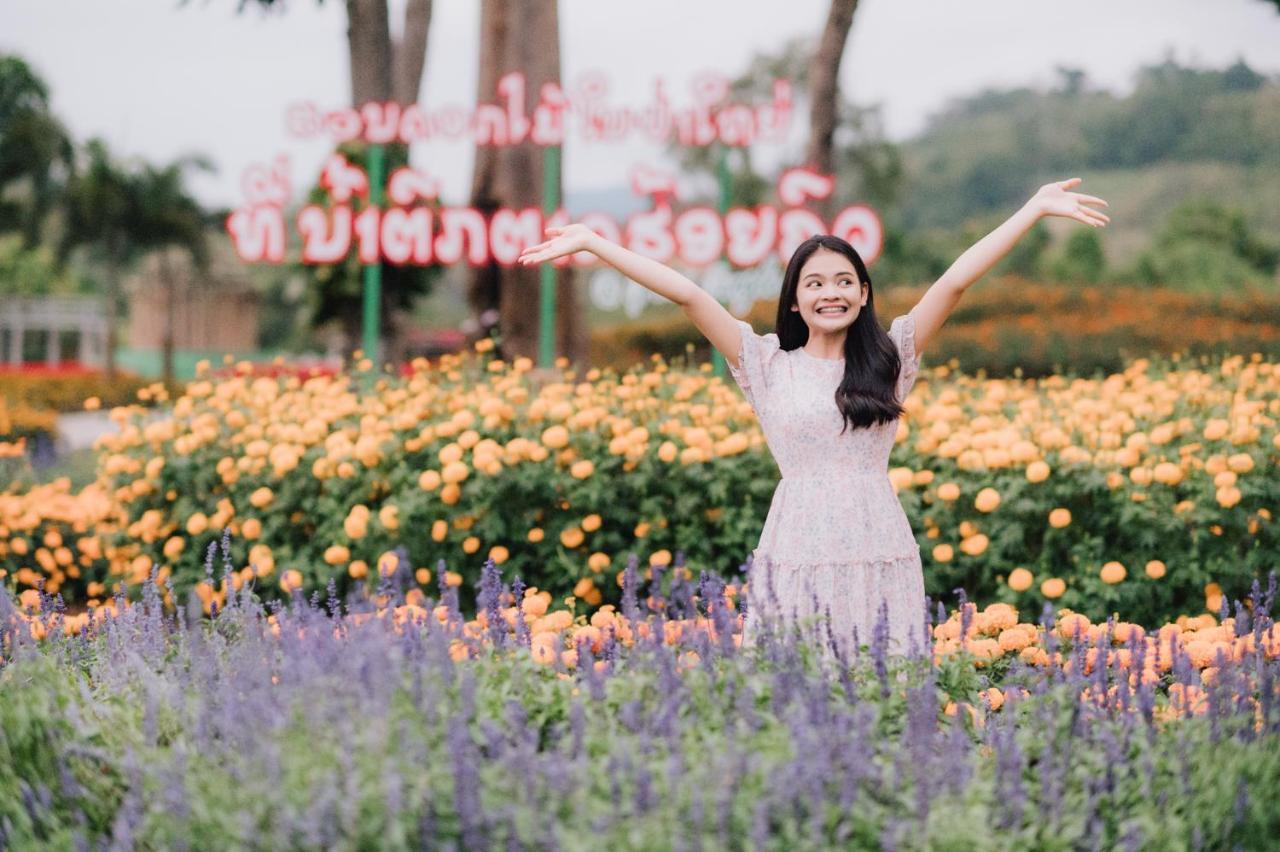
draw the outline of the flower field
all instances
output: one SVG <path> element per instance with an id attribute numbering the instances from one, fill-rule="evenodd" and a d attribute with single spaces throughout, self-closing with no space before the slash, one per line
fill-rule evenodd
<path id="1" fill-rule="evenodd" d="M 732 589 L 708 574 L 699 583 L 644 589 L 635 559 L 624 569 L 623 607 L 602 606 L 589 618 L 552 607 L 548 592 L 505 582 L 486 559 L 474 619 L 461 614 L 457 587 L 441 580 L 437 599 L 392 574 L 365 600 L 294 596 L 265 608 L 244 584 L 206 619 L 194 593 L 188 606 L 169 614 L 150 579 L 136 604 L 119 595 L 73 631 L 51 598 L 27 591 L 20 610 L 0 594 L 0 844 L 68 848 L 98 845 L 186 848 L 198 837 L 218 848 L 671 848 L 677 841 L 721 848 L 1264 848 L 1280 829 L 1272 799 L 1280 774 L 1280 629 L 1270 617 L 1277 581 L 1251 589 L 1259 606 L 1239 620 L 1202 615 L 1148 633 L 1137 625 L 1061 612 L 1034 624 L 1006 604 L 963 605 L 933 629 L 934 654 L 887 655 L 884 623 L 851 661 L 817 654 L 821 634 L 768 630 L 762 647 L 744 651 Z"/>
<path id="2" fill-rule="evenodd" d="M 908 401 L 888 473 L 923 546 L 931 647 L 890 656 L 883 628 L 843 659 L 819 617 L 792 631 L 767 625 L 762 648 L 741 647 L 749 561 L 777 475 L 751 410 L 731 383 L 678 363 L 581 377 L 469 356 L 415 363 L 405 374 L 264 375 L 247 363 L 204 375 L 171 401 L 159 386 L 139 392 L 155 408 L 115 407 L 120 433 L 99 440 L 98 481 L 74 494 L 65 480 L 0 495 L 0 845 L 184 847 L 195 837 L 219 838 L 226 848 L 466 848 L 669 848 L 673 829 L 714 848 L 950 847 L 963 848 L 1262 848 L 1280 829 L 1270 798 L 1280 779 L 1280 628 L 1274 621 L 1280 369 L 1258 356 L 1134 362 L 1119 375 L 1017 381 L 965 376 L 946 364 L 925 371 Z"/>
<path id="3" fill-rule="evenodd" d="M 468 589 L 486 557 L 525 582 L 594 607 L 618 600 L 622 562 L 634 552 L 647 575 L 683 554 L 683 570 L 735 575 L 756 542 L 778 474 L 753 413 L 732 382 L 657 359 L 646 369 L 535 377 L 527 358 L 509 365 L 481 354 L 415 362 L 405 376 L 377 375 L 366 360 L 356 373 L 313 377 L 256 375 L 252 364 L 236 364 L 230 376 L 200 378 L 173 401 L 157 386 L 138 393 L 153 409 L 125 406 L 111 410 L 122 431 L 99 440 L 99 481 L 75 494 L 62 481 L 0 496 L 0 573 L 14 594 L 39 587 L 92 609 L 102 605 L 121 583 L 133 598 L 154 564 L 163 602 L 170 607 L 194 588 L 208 609 L 249 580 L 266 600 L 292 589 L 371 589 L 381 575 L 402 568 L 424 587 L 439 574 Z M 959 374 L 946 364 L 925 370 L 907 402 L 889 472 L 922 546 L 927 592 L 939 598 L 962 586 L 976 599 L 1037 610 L 1049 601 L 1103 621 L 1111 612 L 1154 627 L 1184 614 L 1217 613 L 1224 595 L 1247 600 L 1251 582 L 1277 564 L 1280 368 L 1257 356 L 1132 362 L 1124 372 L 1103 377 L 997 380 Z M 215 588 L 205 581 L 202 552 L 226 528 L 233 534 L 231 584 Z"/>

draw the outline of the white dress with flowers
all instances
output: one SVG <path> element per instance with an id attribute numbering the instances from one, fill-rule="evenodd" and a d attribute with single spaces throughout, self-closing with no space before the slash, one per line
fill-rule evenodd
<path id="1" fill-rule="evenodd" d="M 924 583 L 919 545 L 888 475 L 888 460 L 901 421 L 841 431 L 843 421 L 833 396 L 843 377 L 844 359 L 820 359 L 799 349 L 782 351 L 777 333 L 757 334 L 748 323 L 739 320 L 742 336 L 737 366 L 729 370 L 758 417 L 767 443 L 781 473 L 757 547 L 752 552 L 743 645 L 759 642 L 758 614 L 768 611 L 780 617 L 778 624 L 830 610 L 831 630 L 851 660 L 858 645 L 871 645 L 880 603 L 887 605 L 889 654 L 908 654 L 913 637 L 919 654 L 925 647 Z M 893 319 L 888 333 L 899 351 L 902 363 L 897 383 L 898 398 L 904 401 L 918 374 L 920 358 L 915 349 L 915 317 L 906 314 Z M 826 647 L 826 628 L 820 624 L 815 638 Z"/>

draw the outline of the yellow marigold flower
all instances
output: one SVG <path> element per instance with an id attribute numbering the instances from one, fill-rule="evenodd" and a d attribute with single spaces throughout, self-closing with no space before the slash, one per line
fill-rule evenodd
<path id="1" fill-rule="evenodd" d="M 1129 474 L 1130 480 L 1135 484 L 1141 486 L 1148 486 L 1153 480 L 1153 472 L 1151 468 L 1144 466 L 1139 466 L 1132 468 Z"/>
<path id="2" fill-rule="evenodd" d="M 509 552 L 506 547 L 499 545 L 494 545 L 489 552 L 489 557 L 493 559 L 494 563 L 500 565 L 509 559 Z"/>
<path id="3" fill-rule="evenodd" d="M 657 456 L 660 460 L 666 463 L 671 463 L 676 459 L 679 453 L 679 449 L 674 442 L 668 440 L 659 445 Z"/>
<path id="4" fill-rule="evenodd" d="M 280 588 L 287 593 L 289 593 L 302 588 L 302 577 L 300 572 L 296 569 L 289 569 L 282 573 L 280 581 Z"/>
<path id="5" fill-rule="evenodd" d="M 1038 483 L 1044 481 L 1049 477 L 1051 470 L 1048 464 L 1042 460 L 1036 460 L 1028 465 L 1025 472 L 1026 478 L 1033 483 Z"/>
<path id="6" fill-rule="evenodd" d="M 84 400 L 84 409 L 90 411 L 99 410 L 101 407 L 101 401 L 99 397 L 95 396 L 91 396 Z"/>
<path id="7" fill-rule="evenodd" d="M 250 503 L 256 508 L 265 508 L 273 502 L 274 498 L 274 494 L 270 488 L 265 486 L 259 488 L 252 493 L 250 497 Z"/>
<path id="8" fill-rule="evenodd" d="M 1051 527 L 1058 528 L 1063 528 L 1069 525 L 1072 519 L 1070 511 L 1063 507 L 1059 507 L 1052 510 L 1049 514 L 1049 523 Z"/>
<path id="9" fill-rule="evenodd" d="M 1166 565 L 1160 560 L 1153 559 L 1147 562 L 1145 568 L 1145 572 L 1151 579 L 1160 579 L 1166 574 Z"/>
<path id="10" fill-rule="evenodd" d="M 962 551 L 971 556 L 977 556 L 982 554 L 988 548 L 989 540 L 985 534 L 978 533 L 963 540 L 959 546 Z"/>
<path id="11" fill-rule="evenodd" d="M 261 535 L 262 527 L 261 520 L 254 518 L 249 518 L 242 522 L 240 534 L 247 539 L 255 539 Z"/>
<path id="12" fill-rule="evenodd" d="M 947 482 L 939 486 L 937 490 L 938 497 L 944 501 L 951 502 L 957 499 L 960 495 L 960 488 L 955 482 Z"/>
<path id="13" fill-rule="evenodd" d="M 889 478 L 894 491 L 898 492 L 905 488 L 910 488 L 914 481 L 913 471 L 908 467 L 895 467 L 889 470 Z"/>
<path id="14" fill-rule="evenodd" d="M 462 542 L 462 548 L 465 554 L 473 554 L 478 551 L 481 543 L 479 538 L 475 536 L 469 536 Z"/>
<path id="15" fill-rule="evenodd" d="M 569 434 L 567 429 L 562 425 L 557 424 L 548 428 L 541 433 L 541 441 L 544 446 L 550 449 L 560 449 L 568 445 L 569 439 Z"/>
<path id="16" fill-rule="evenodd" d="M 935 561 L 943 563 L 951 561 L 954 556 L 954 550 L 951 544 L 941 543 L 934 546 L 932 550 L 932 556 Z"/>
<path id="17" fill-rule="evenodd" d="M 975 498 L 975 508 L 982 512 L 992 512 L 999 506 L 1001 499 L 999 492 L 995 489 L 990 487 L 985 487 L 978 492 Z"/>
<path id="18" fill-rule="evenodd" d="M 1180 466 L 1171 462 L 1158 462 L 1153 471 L 1154 480 L 1165 485 L 1175 485 L 1182 481 L 1184 475 Z"/>
<path id="19" fill-rule="evenodd" d="M 1042 595 L 1047 598 L 1055 599 L 1061 596 L 1065 591 L 1065 581 L 1059 578 L 1050 578 L 1041 583 L 1040 590 Z"/>
<path id="20" fill-rule="evenodd" d="M 565 528 L 560 535 L 560 540 L 563 545 L 568 548 L 575 548 L 581 545 L 586 537 L 584 533 L 578 526 L 571 526 Z"/>
<path id="21" fill-rule="evenodd" d="M 393 504 L 387 504 L 380 508 L 379 513 L 379 520 L 383 527 L 388 530 L 397 530 L 399 527 L 399 507 Z"/>
<path id="22" fill-rule="evenodd" d="M 435 470 L 426 470 L 421 473 L 418 480 L 418 484 L 421 489 L 425 491 L 433 491 L 440 486 L 442 479 L 440 473 Z"/>
<path id="23" fill-rule="evenodd" d="M 343 564 L 350 561 L 350 552 L 348 548 L 342 545 L 333 545 L 325 549 L 323 559 L 327 564 L 335 566 Z"/>
<path id="24" fill-rule="evenodd" d="M 264 543 L 257 543 L 251 547 L 248 555 L 251 569 L 259 576 L 267 576 L 275 571 L 275 559 L 270 547 Z"/>
<path id="25" fill-rule="evenodd" d="M 570 472 L 573 477 L 579 479 L 584 479 L 592 475 L 594 471 L 594 463 L 589 459 L 583 459 L 574 463 L 570 468 Z"/>
<path id="26" fill-rule="evenodd" d="M 534 527 L 529 530 L 527 537 L 530 542 L 536 543 L 542 541 L 545 536 L 545 533 L 543 529 L 538 527 Z"/>
<path id="27" fill-rule="evenodd" d="M 606 554 L 602 552 L 596 552 L 591 554 L 588 560 L 588 567 L 595 572 L 600 572 L 611 563 L 610 557 Z"/>
<path id="28" fill-rule="evenodd" d="M 348 573 L 351 578 L 356 579 L 364 579 L 368 574 L 368 564 L 363 560 L 353 560 L 348 565 Z"/>
<path id="29" fill-rule="evenodd" d="M 1247 473 L 1253 469 L 1253 457 L 1247 453 L 1236 453 L 1226 460 L 1226 464 L 1237 473 Z"/>
<path id="30" fill-rule="evenodd" d="M 1240 490 L 1233 486 L 1217 489 L 1216 496 L 1217 501 L 1223 508 L 1231 508 L 1240 502 L 1242 496 Z"/>
<path id="31" fill-rule="evenodd" d="M 380 555 L 378 561 L 378 570 L 379 576 L 385 578 L 394 574 L 399 565 L 400 560 L 398 555 L 393 551 L 388 551 Z"/>
<path id="32" fill-rule="evenodd" d="M 204 513 L 196 512 L 189 517 L 186 526 L 187 532 L 191 535 L 198 535 L 204 532 L 208 527 L 208 518 Z"/>
<path id="33" fill-rule="evenodd" d="M 1224 470 L 1215 475 L 1213 480 L 1214 484 L 1217 488 L 1224 488 L 1232 486 L 1237 482 L 1237 475 L 1234 471 L 1228 470 Z"/>
<path id="34" fill-rule="evenodd" d="M 1127 572 L 1123 564 L 1117 561 L 1109 561 L 1103 565 L 1100 571 L 1100 576 L 1103 582 L 1110 584 L 1116 584 L 1122 582 L 1125 578 Z"/>
<path id="35" fill-rule="evenodd" d="M 649 522 L 641 522 L 636 525 L 633 533 L 635 538 L 643 538 L 649 533 L 651 526 Z"/>
<path id="36" fill-rule="evenodd" d="M 438 542 L 444 541 L 447 536 L 449 527 L 447 521 L 440 519 L 433 522 L 431 534 L 432 540 Z"/>
<path id="37" fill-rule="evenodd" d="M 1008 578 L 1007 583 L 1012 590 L 1019 592 L 1023 592 L 1030 588 L 1034 580 L 1034 576 L 1029 570 L 1024 567 L 1018 567 L 1011 572 Z"/>
<path id="38" fill-rule="evenodd" d="M 364 537 L 367 532 L 367 517 L 353 512 L 344 521 L 344 530 L 349 538 L 354 539 L 359 539 Z"/>
<path id="39" fill-rule="evenodd" d="M 580 525 L 585 532 L 593 532 L 600 528 L 602 522 L 602 518 L 597 512 L 584 517 Z"/>
<path id="40" fill-rule="evenodd" d="M 454 484 L 465 480 L 469 474 L 469 468 L 463 461 L 447 463 L 440 474 L 444 482 Z"/>
<path id="41" fill-rule="evenodd" d="M 165 557 L 170 560 L 176 560 L 184 550 L 185 546 L 185 539 L 179 536 L 171 536 L 165 543 L 163 550 Z"/>
<path id="42" fill-rule="evenodd" d="M 1225 437 L 1228 433 L 1230 426 L 1227 420 L 1214 418 L 1207 421 L 1202 434 L 1206 440 L 1215 441 L 1220 440 Z"/>
<path id="43" fill-rule="evenodd" d="M 427 585 L 431 580 L 432 575 L 430 570 L 424 567 L 421 567 L 415 570 L 415 580 L 421 585 Z"/>
<path id="44" fill-rule="evenodd" d="M 651 554 L 650 561 L 650 566 L 665 566 L 671 564 L 672 555 L 670 551 L 666 549 L 661 549 Z"/>

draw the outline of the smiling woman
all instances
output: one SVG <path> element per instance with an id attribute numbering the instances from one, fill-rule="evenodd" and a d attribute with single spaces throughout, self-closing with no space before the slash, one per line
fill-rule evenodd
<path id="1" fill-rule="evenodd" d="M 1085 204 L 1107 204 L 1100 199 L 1066 191 L 1080 178 L 1044 185 L 1015 215 L 964 253 L 906 314 L 894 318 L 886 332 L 876 319 L 873 286 L 863 258 L 844 238 L 816 234 L 800 244 L 791 256 L 781 286 L 775 332 L 759 335 L 691 280 L 660 263 L 610 242 L 581 224 L 545 230 L 550 239 L 524 250 L 518 262 L 531 265 L 587 250 L 649 290 L 682 306 L 693 322 L 724 355 L 732 376 L 759 418 L 767 442 L 781 473 L 752 562 L 742 644 L 754 646 L 778 616 L 794 625 L 816 615 L 826 619 L 826 633 L 813 636 L 824 652 L 846 658 L 863 644 L 880 643 L 890 653 L 911 656 L 929 652 L 927 604 L 919 546 L 888 474 L 888 457 L 898 435 L 905 402 L 919 372 L 922 349 L 941 326 L 969 285 L 1001 258 L 1042 215 L 1060 215 L 1100 228 L 1110 219 Z"/>

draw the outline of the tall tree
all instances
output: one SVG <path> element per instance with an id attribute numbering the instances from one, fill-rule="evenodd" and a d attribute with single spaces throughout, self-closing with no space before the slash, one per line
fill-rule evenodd
<path id="1" fill-rule="evenodd" d="M 39 242 L 41 227 L 47 214 L 56 202 L 60 182 L 70 171 L 74 155 L 73 146 L 69 134 L 51 112 L 47 87 L 26 62 L 15 56 L 0 56 L 0 198 L 6 197 L 10 185 L 25 185 L 25 201 L 0 200 L 0 230 L 18 230 L 22 231 L 24 248 L 32 248 Z"/>
<path id="2" fill-rule="evenodd" d="M 351 104 L 357 108 L 370 101 L 393 101 L 403 106 L 415 103 L 419 100 L 433 9 L 433 0 L 407 0 L 404 6 L 400 38 L 394 38 L 391 29 L 391 0 L 344 0 L 346 14 Z M 408 304 L 427 285 L 423 276 L 407 275 L 384 263 L 383 270 L 384 303 Z M 390 357 L 398 359 L 403 346 L 388 310 L 382 310 L 379 325 Z M 388 164 L 405 164 L 409 161 L 407 145 L 388 145 L 387 160 Z M 284 0 L 239 0 L 239 11 L 252 4 L 267 9 L 283 8 Z M 348 337 L 348 352 L 360 345 L 359 335 L 351 336 L 353 323 L 344 323 Z M 397 287 L 414 286 L 410 292 L 396 293 Z M 360 271 L 354 266 L 343 263 L 342 268 Z"/>
<path id="3" fill-rule="evenodd" d="M 433 9 L 433 0 L 407 0 L 402 20 L 401 37 L 397 40 L 391 35 L 389 0 L 344 0 L 348 26 L 347 33 L 352 104 L 358 107 L 369 101 L 393 101 L 403 104 L 415 103 L 419 96 Z M 253 4 L 265 9 L 282 9 L 285 5 L 283 0 L 239 0 L 239 12 Z M 317 0 L 318 5 L 323 5 L 325 0 Z"/>
<path id="4" fill-rule="evenodd" d="M 808 77 L 810 100 L 810 132 L 804 160 L 808 166 L 824 174 L 834 174 L 834 136 L 839 117 L 838 74 L 852 22 L 859 0 L 831 0 L 826 21 L 816 50 L 811 61 Z M 824 216 L 830 216 L 834 206 L 834 197 L 819 205 Z"/>
<path id="5" fill-rule="evenodd" d="M 165 295 L 165 310 L 162 339 L 162 374 L 166 386 L 174 382 L 174 352 L 175 272 L 167 249 L 174 247 L 189 252 L 198 272 L 207 269 L 208 253 L 206 238 L 209 218 L 186 188 L 185 179 L 189 171 L 213 171 L 211 161 L 201 156 L 187 156 L 160 167 L 145 165 L 132 179 L 130 228 L 141 250 L 160 250 L 160 283 Z"/>
<path id="6" fill-rule="evenodd" d="M 139 241 L 133 226 L 136 221 L 136 185 L 126 168 L 118 163 L 103 140 L 95 138 L 86 142 L 85 151 L 88 162 L 83 170 L 78 169 L 69 180 L 63 200 L 65 220 L 58 251 L 59 260 L 63 260 L 77 247 L 86 246 L 100 257 L 103 267 L 107 331 L 105 371 L 108 382 L 115 378 L 115 355 L 118 339 L 116 327 L 121 273 L 125 265 L 139 249 Z"/>
<path id="7" fill-rule="evenodd" d="M 488 102 L 496 97 L 498 80 L 512 70 L 525 74 L 525 110 L 532 113 L 544 84 L 561 82 L 561 70 L 557 0 L 482 0 L 477 101 Z M 536 358 L 538 350 L 539 313 L 537 309 L 540 273 L 537 268 L 490 266 L 473 269 L 468 288 L 468 303 L 477 317 L 496 314 L 502 335 L 501 355 L 508 359 L 520 356 Z M 488 213 L 501 207 L 515 208 L 542 207 L 544 186 L 543 149 L 528 140 L 517 145 L 477 146 L 473 173 L 471 206 Z M 587 354 L 581 303 L 569 267 L 556 270 L 555 352 L 580 364 Z M 561 196 L 562 185 L 555 190 Z"/>

